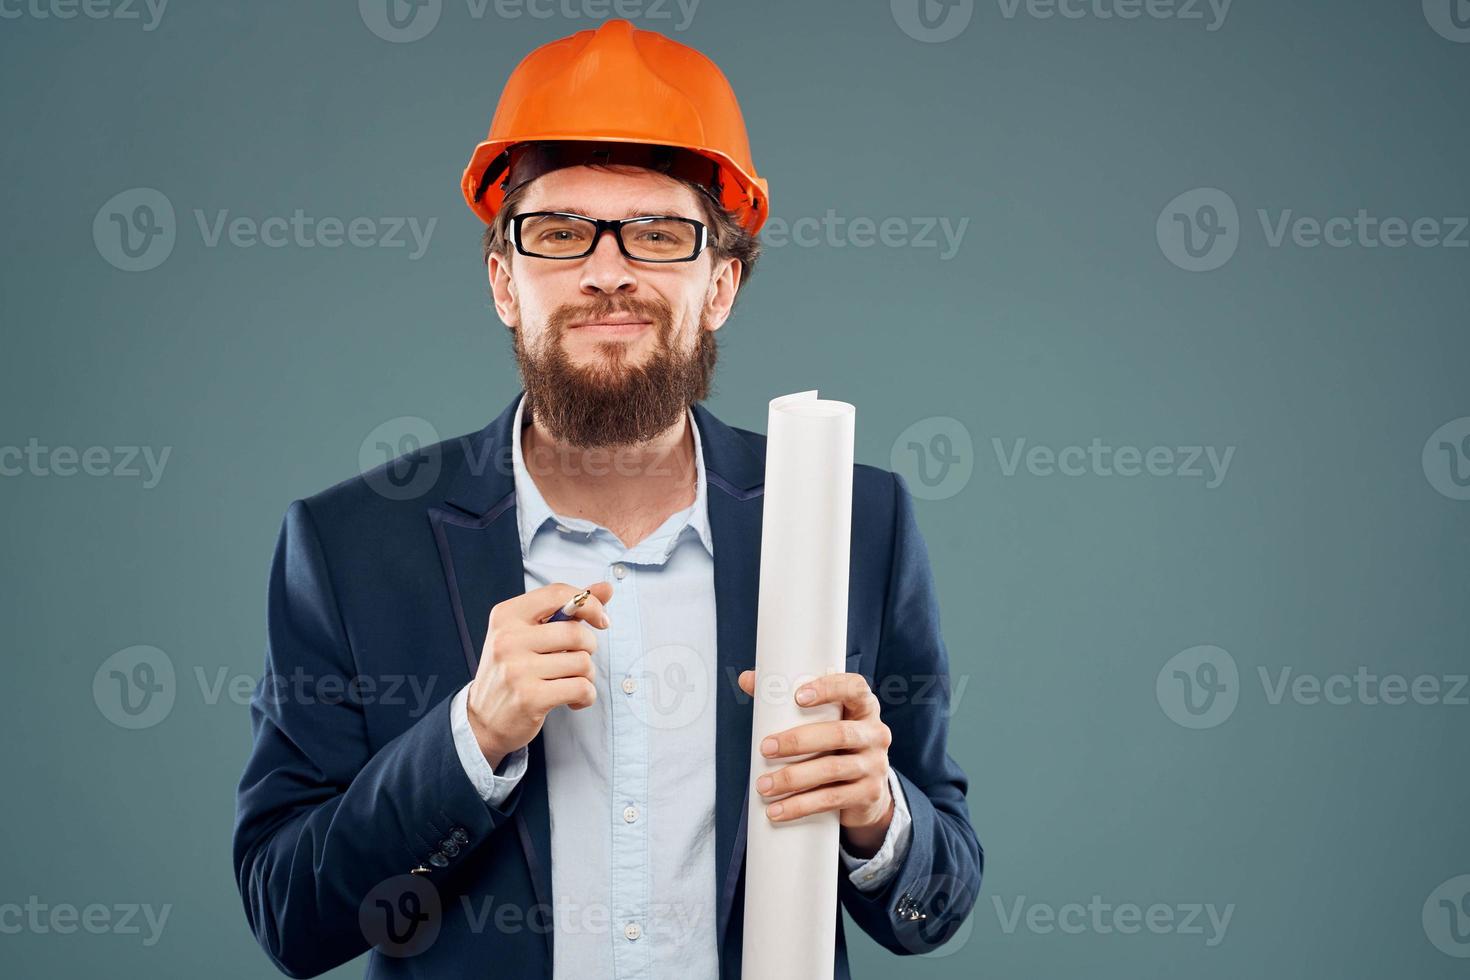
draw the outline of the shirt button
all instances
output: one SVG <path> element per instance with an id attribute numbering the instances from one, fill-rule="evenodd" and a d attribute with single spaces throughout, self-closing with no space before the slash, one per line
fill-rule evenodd
<path id="1" fill-rule="evenodd" d="M 632 694 L 636 691 L 637 685 L 636 679 L 630 676 L 623 679 L 621 687 L 626 694 Z"/>
<path id="2" fill-rule="evenodd" d="M 631 805 L 626 807 L 623 812 L 623 817 L 626 823 L 632 823 L 636 821 L 638 815 L 638 811 L 636 807 Z"/>
<path id="3" fill-rule="evenodd" d="M 612 565 L 612 570 L 615 577 L 620 580 L 626 577 L 627 571 L 626 567 L 620 563 Z"/>
<path id="4" fill-rule="evenodd" d="M 641 928 L 637 922 L 630 922 L 625 926 L 624 931 L 625 937 L 630 941 L 635 941 L 641 936 Z"/>

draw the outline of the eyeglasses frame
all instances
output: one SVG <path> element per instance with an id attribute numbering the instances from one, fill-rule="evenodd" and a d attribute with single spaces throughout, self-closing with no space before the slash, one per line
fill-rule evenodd
<path id="1" fill-rule="evenodd" d="M 517 214 L 512 217 L 512 240 L 518 252 L 528 257 L 552 260 L 574 260 L 587 257 L 595 251 L 605 231 L 611 231 L 621 253 L 631 261 L 659 264 L 681 263 L 695 261 L 708 246 L 715 244 L 710 238 L 707 225 L 695 219 L 679 215 L 650 215 L 621 219 L 600 219 L 572 212 L 548 211 L 534 211 Z M 685 258 L 665 259 L 649 259 L 632 255 L 628 250 L 622 236 L 622 229 L 625 225 L 650 222 L 658 220 L 676 220 L 695 226 L 698 237 L 693 254 Z M 576 255 L 548 256 L 527 251 L 522 242 L 522 224 L 526 218 L 548 216 L 575 218 L 596 225 L 596 231 L 589 246 L 585 252 Z"/>

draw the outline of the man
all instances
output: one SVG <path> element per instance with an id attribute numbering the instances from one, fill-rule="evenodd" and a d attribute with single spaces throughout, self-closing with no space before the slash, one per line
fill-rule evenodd
<path id="1" fill-rule="evenodd" d="M 723 425 L 703 407 L 716 361 L 715 340 L 759 254 L 755 236 L 767 212 L 766 183 L 755 176 L 738 107 L 720 70 L 695 51 L 617 20 L 534 51 L 515 71 L 463 181 L 468 202 L 487 221 L 486 268 L 497 313 L 510 331 L 524 389 L 484 431 L 437 445 L 290 506 L 269 583 L 268 670 L 251 706 L 255 744 L 240 785 L 234 848 L 237 879 L 253 931 L 276 965 L 291 976 L 313 976 L 372 948 L 372 977 L 739 978 L 742 939 L 745 831 L 765 438 Z M 893 473 L 861 464 L 854 468 L 847 672 L 820 677 L 793 694 L 801 705 L 841 704 L 843 718 L 770 733 L 768 757 L 794 759 L 757 787 L 774 822 L 836 810 L 841 826 L 839 899 L 866 933 L 898 954 L 928 951 L 948 940 L 975 901 L 983 859 L 964 802 L 968 780 L 947 753 L 948 669 L 928 559 L 905 484 Z M 423 465 L 436 478 L 422 493 L 398 492 Z M 901 678 L 906 697 L 876 698 L 883 679 Z M 850 976 L 839 916 L 835 976 Z"/>

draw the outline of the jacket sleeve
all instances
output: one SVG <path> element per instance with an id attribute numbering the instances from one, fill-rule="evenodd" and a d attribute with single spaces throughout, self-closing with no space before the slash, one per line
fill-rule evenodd
<path id="1" fill-rule="evenodd" d="M 371 944 L 359 924 L 360 907 L 377 886 L 425 867 L 436 881 L 449 876 L 511 816 L 521 794 L 515 791 L 497 808 L 481 800 L 458 758 L 451 729 L 448 698 L 440 700 L 397 737 L 372 751 L 362 704 L 375 679 L 358 674 L 326 560 L 307 503 L 298 500 L 288 509 L 276 548 L 269 582 L 267 644 L 264 672 L 251 701 L 253 744 L 238 790 L 233 857 L 237 883 L 252 932 L 279 969 L 293 977 L 312 977 L 362 954 Z"/>
<path id="2" fill-rule="evenodd" d="M 890 764 L 901 780 L 911 815 L 911 842 L 897 871 L 882 890 L 864 893 L 841 875 L 838 896 L 856 923 L 877 942 L 897 954 L 922 954 L 943 945 L 959 929 L 978 897 L 983 867 L 983 851 L 970 822 L 966 798 L 968 778 L 947 752 L 948 719 L 951 711 L 948 657 L 940 627 L 939 608 L 927 549 L 916 521 L 910 494 L 901 476 L 894 474 L 894 544 L 874 679 L 881 706 L 880 715 L 891 731 Z"/>

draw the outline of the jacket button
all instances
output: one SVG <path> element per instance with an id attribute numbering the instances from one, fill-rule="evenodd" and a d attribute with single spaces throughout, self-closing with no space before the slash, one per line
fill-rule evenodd
<path id="1" fill-rule="evenodd" d="M 454 841 L 450 839 L 439 841 L 439 847 L 442 852 L 449 857 L 454 857 L 458 855 L 460 851 L 459 845 Z"/>
<path id="2" fill-rule="evenodd" d="M 462 845 L 469 842 L 469 838 L 465 830 L 461 828 L 454 828 L 451 832 L 450 837 L 456 842 Z"/>
<path id="3" fill-rule="evenodd" d="M 447 866 L 448 860 L 444 853 L 435 850 L 429 857 L 429 863 L 436 867 L 442 868 Z"/>

